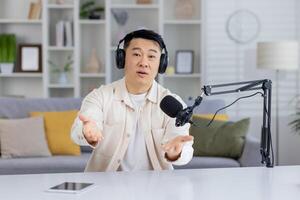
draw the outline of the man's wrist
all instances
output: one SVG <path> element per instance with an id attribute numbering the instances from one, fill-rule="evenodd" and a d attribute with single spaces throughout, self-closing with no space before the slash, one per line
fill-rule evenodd
<path id="1" fill-rule="evenodd" d="M 167 151 L 165 154 L 165 157 L 168 161 L 173 162 L 179 159 L 181 155 L 181 151 L 177 156 L 168 156 Z"/>

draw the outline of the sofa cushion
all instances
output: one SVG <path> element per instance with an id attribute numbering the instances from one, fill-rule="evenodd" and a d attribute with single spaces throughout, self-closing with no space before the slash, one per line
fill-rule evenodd
<path id="1" fill-rule="evenodd" d="M 44 123 L 42 117 L 36 117 L 32 118 L 17 119 L 13 120 L 13 119 L 0 120 L 0 131 L 1 153 L 1 158 L 22 157 L 48 156 L 51 156 L 46 140 L 44 129 Z"/>
<path id="2" fill-rule="evenodd" d="M 236 160 L 231 158 L 219 157 L 193 157 L 191 161 L 188 164 L 180 166 L 175 166 L 174 164 L 174 169 L 190 169 L 209 168 L 216 168 L 235 167 L 240 167 L 240 163 Z"/>
<path id="3" fill-rule="evenodd" d="M 207 156 L 228 157 L 236 159 L 240 157 L 242 153 L 246 134 L 248 129 L 250 120 L 249 118 L 241 120 L 237 122 L 230 122 L 215 120 L 213 122 L 208 128 L 207 124 L 211 121 L 198 116 L 193 116 L 192 120 L 198 127 L 192 126 L 190 129 L 190 134 L 194 136 L 194 156 Z"/>
<path id="4" fill-rule="evenodd" d="M 51 173 L 64 173 L 79 172 L 83 172 L 89 158 L 91 154 L 87 153 L 84 153 L 79 156 L 53 156 L 49 157 L 31 158 L 22 158 L 4 159 L 0 159 L 0 175 L 9 174 L 28 174 Z"/>
<path id="5" fill-rule="evenodd" d="M 70 135 L 71 127 L 77 115 L 78 110 L 71 110 L 71 111 L 49 112 L 31 112 L 30 115 L 33 116 L 41 116 L 41 114 L 44 118 L 47 140 L 50 150 L 53 155 L 80 155 L 80 147 L 72 141 Z"/>
<path id="6" fill-rule="evenodd" d="M 226 114 L 218 114 L 216 115 L 215 115 L 214 120 L 227 121 L 229 120 L 229 116 Z M 214 114 L 194 114 L 193 116 L 197 118 L 199 118 L 212 119 L 214 115 Z"/>

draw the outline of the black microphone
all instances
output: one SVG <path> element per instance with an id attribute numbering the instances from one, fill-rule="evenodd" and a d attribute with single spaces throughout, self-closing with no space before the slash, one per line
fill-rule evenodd
<path id="1" fill-rule="evenodd" d="M 160 107 L 164 113 L 166 113 L 169 117 L 174 118 L 176 117 L 175 126 L 182 126 L 187 123 L 190 122 L 188 123 L 195 124 L 189 119 L 191 118 L 193 113 L 193 109 L 201 103 L 203 93 L 201 96 L 197 97 L 193 106 L 190 106 L 184 109 L 183 110 L 183 105 L 176 99 L 173 96 L 169 95 L 165 96 L 162 100 L 160 104 Z"/>
<path id="2" fill-rule="evenodd" d="M 179 112 L 183 109 L 183 105 L 176 99 L 172 96 L 171 95 L 167 95 L 162 99 L 160 103 L 160 107 L 164 113 L 168 115 L 169 117 L 174 118 L 176 117 Z"/>

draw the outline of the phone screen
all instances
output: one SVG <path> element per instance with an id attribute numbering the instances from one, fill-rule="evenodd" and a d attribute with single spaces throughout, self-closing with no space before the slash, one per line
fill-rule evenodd
<path id="1" fill-rule="evenodd" d="M 87 183 L 71 182 L 64 182 L 64 183 L 51 187 L 50 190 L 54 190 L 71 191 L 80 191 L 94 184 L 92 183 Z"/>

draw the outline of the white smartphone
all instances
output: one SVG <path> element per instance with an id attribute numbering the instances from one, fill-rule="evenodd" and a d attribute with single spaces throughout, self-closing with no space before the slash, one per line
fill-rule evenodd
<path id="1" fill-rule="evenodd" d="M 90 183 L 72 182 L 65 182 L 60 184 L 52 187 L 45 191 L 50 192 L 54 192 L 71 193 L 77 193 L 82 192 L 90 188 L 94 185 L 94 183 Z"/>

